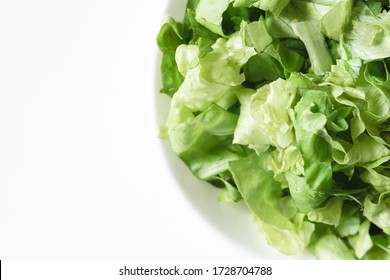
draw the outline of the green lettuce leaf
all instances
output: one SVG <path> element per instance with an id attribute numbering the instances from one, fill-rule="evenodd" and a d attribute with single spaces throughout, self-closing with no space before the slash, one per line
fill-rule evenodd
<path id="1" fill-rule="evenodd" d="M 335 4 L 320 20 L 321 30 L 327 37 L 337 41 L 339 41 L 341 35 L 346 31 L 349 26 L 352 16 L 353 0 L 342 0 Z"/>
<path id="2" fill-rule="evenodd" d="M 289 4 L 290 0 L 235 0 L 233 4 L 237 7 L 256 7 L 260 9 L 265 11 L 269 11 L 276 15 L 279 15 L 286 7 Z"/>
<path id="3" fill-rule="evenodd" d="M 294 136 L 292 130 L 292 124 L 287 110 L 290 109 L 292 97 L 284 88 L 286 81 L 279 79 L 269 84 L 264 86 L 255 93 L 239 92 L 237 94 L 241 104 L 241 112 L 234 135 L 234 142 L 238 144 L 253 145 L 271 145 L 284 148 L 292 143 Z"/>
<path id="4" fill-rule="evenodd" d="M 335 226 L 339 225 L 339 222 L 341 217 L 343 202 L 343 198 L 334 197 L 336 198 L 329 199 L 325 206 L 321 208 L 318 208 L 309 212 L 308 215 L 308 219 L 311 221 Z"/>
<path id="5" fill-rule="evenodd" d="M 325 135 L 327 119 L 326 114 L 331 110 L 332 104 L 327 93 L 319 90 L 306 90 L 302 92 L 302 97 L 295 107 L 295 132 L 298 146 L 304 162 L 304 178 L 291 173 L 286 174 L 291 194 L 293 198 L 297 201 L 300 208 L 305 212 L 307 212 L 321 205 L 328 197 L 333 185 L 332 174 L 332 147 L 323 136 Z"/>
<path id="6" fill-rule="evenodd" d="M 177 91 L 184 79 L 184 78 L 180 73 L 178 69 L 176 64 L 175 57 L 176 48 L 184 42 L 181 36 L 178 32 L 179 27 L 180 29 L 180 24 L 171 19 L 170 21 L 164 24 L 161 28 L 157 37 L 157 43 L 162 53 L 162 59 L 160 68 L 163 87 L 161 90 L 161 92 L 171 96 Z"/>
<path id="7" fill-rule="evenodd" d="M 359 259 L 363 258 L 366 253 L 373 247 L 373 243 L 370 236 L 369 231 L 370 226 L 371 224 L 369 220 L 364 220 L 366 221 L 362 222 L 359 228 L 359 231 L 357 235 L 349 238 L 349 242 L 352 247 L 354 250 L 355 254 Z"/>
<path id="8" fill-rule="evenodd" d="M 232 144 L 233 135 L 237 120 L 237 115 L 227 111 L 217 105 L 213 104 L 200 114 L 192 119 L 173 128 L 170 133 L 170 140 L 172 148 L 178 155 L 189 167 L 194 174 L 200 179 L 209 180 L 215 176 L 227 170 L 229 162 L 237 159 L 246 154 L 246 150 L 239 146 Z"/>
<path id="9" fill-rule="evenodd" d="M 211 31 L 224 37 L 224 34 L 222 28 L 223 13 L 228 9 L 229 4 L 232 0 L 200 0 L 196 8 L 195 13 L 196 14 L 195 19 L 201 24 L 207 28 Z"/>
<path id="10" fill-rule="evenodd" d="M 364 202 L 364 208 L 363 215 L 367 217 L 370 221 L 383 230 L 386 234 L 390 235 L 390 193 L 382 193 L 379 198 L 377 203 L 371 201 L 367 196 Z"/>
<path id="11" fill-rule="evenodd" d="M 374 60 L 389 57 L 390 55 L 390 50 L 388 47 L 390 43 L 390 13 L 384 11 L 378 15 L 375 11 L 369 4 L 370 2 L 359 1 L 354 8 L 354 16 L 352 19 L 352 29 L 347 32 L 343 35 L 345 43 L 349 45 L 352 52 L 358 57 L 363 60 Z"/>
<path id="12" fill-rule="evenodd" d="M 324 74 L 331 69 L 331 65 L 333 64 L 331 55 L 327 46 L 323 35 L 322 34 L 314 21 L 302 21 L 300 22 L 292 22 L 291 25 L 296 35 L 302 40 L 306 47 L 314 74 L 320 75 Z"/>
<path id="13" fill-rule="evenodd" d="M 310 248 L 311 252 L 319 259 L 328 260 L 353 260 L 357 258 L 354 255 L 344 242 L 340 238 L 333 234 L 323 234 Z"/>
<path id="14" fill-rule="evenodd" d="M 279 205 L 279 200 L 283 197 L 283 192 L 280 183 L 274 180 L 272 173 L 266 170 L 266 161 L 268 154 L 266 153 L 259 157 L 255 154 L 239 160 L 230 162 L 229 168 L 234 178 L 238 188 L 250 210 L 253 212 L 269 244 L 274 246 L 286 254 L 297 254 L 302 252 L 309 242 L 311 234 L 314 230 L 314 225 L 307 221 L 303 220 L 303 215 L 298 215 L 292 220 L 282 214 Z"/>

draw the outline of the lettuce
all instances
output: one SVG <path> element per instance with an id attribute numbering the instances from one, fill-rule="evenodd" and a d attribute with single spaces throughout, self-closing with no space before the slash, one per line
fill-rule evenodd
<path id="1" fill-rule="evenodd" d="M 161 63 L 162 93 L 171 96 L 170 110 L 165 123 L 160 130 L 160 136 L 169 141 L 173 150 L 198 178 L 220 188 L 222 201 L 244 201 L 268 243 L 287 255 L 298 255 L 308 249 L 318 259 L 390 259 L 390 47 L 390 13 L 385 1 L 364 0 L 188 0 L 183 20 L 177 21 L 171 18 L 162 26 L 157 38 L 157 43 L 163 55 Z"/>
<path id="2" fill-rule="evenodd" d="M 234 142 L 238 144 L 255 145 L 265 145 L 285 148 L 292 143 L 293 139 L 292 124 L 287 111 L 290 107 L 291 95 L 283 89 L 287 81 L 279 79 L 258 89 L 255 93 L 239 92 L 237 94 L 241 104 L 241 112 L 234 135 Z"/>
<path id="3" fill-rule="evenodd" d="M 352 28 L 343 34 L 346 44 L 350 45 L 351 51 L 358 57 L 363 60 L 373 60 L 386 58 L 390 56 L 390 50 L 388 47 L 390 43 L 390 13 L 385 10 L 379 13 L 374 10 L 370 7 L 369 3 L 375 1 L 359 1 L 354 9 L 354 15 L 352 18 Z"/>
<path id="4" fill-rule="evenodd" d="M 286 254 L 301 253 L 308 244 L 312 233 L 315 225 L 302 219 L 303 215 L 297 214 L 291 219 L 290 219 L 280 211 L 279 202 L 283 196 L 283 191 L 280 183 L 275 180 L 272 173 L 267 170 L 265 163 L 270 154 L 266 152 L 259 157 L 255 154 L 230 163 L 229 168 L 237 184 L 238 188 L 249 208 L 254 214 L 268 242 Z"/>
<path id="5" fill-rule="evenodd" d="M 320 31 L 320 29 L 316 27 L 316 23 L 312 21 L 301 21 L 299 22 L 292 22 L 291 25 L 295 33 L 304 43 L 308 53 L 312 67 L 313 72 L 318 75 L 325 74 L 325 72 L 330 70 L 332 63 L 332 59 L 328 49 L 323 35 Z"/>

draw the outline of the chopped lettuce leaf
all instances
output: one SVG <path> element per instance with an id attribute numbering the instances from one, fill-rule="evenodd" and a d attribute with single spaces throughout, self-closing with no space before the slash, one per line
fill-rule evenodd
<path id="1" fill-rule="evenodd" d="M 245 149 L 233 144 L 232 141 L 235 125 L 237 121 L 237 115 L 230 113 L 216 105 L 211 105 L 208 109 L 203 112 L 189 121 L 175 127 L 170 133 L 170 137 L 172 148 L 189 167 L 194 174 L 201 179 L 207 180 L 227 170 L 230 161 L 238 159 L 245 154 Z"/>
<path id="2" fill-rule="evenodd" d="M 254 214 L 266 238 L 269 243 L 288 255 L 302 253 L 309 242 L 311 234 L 314 230 L 314 225 L 307 221 L 303 221 L 303 214 L 291 220 L 282 214 L 279 207 L 279 201 L 282 197 L 282 189 L 280 184 L 275 180 L 270 172 L 265 169 L 265 164 L 268 154 L 266 153 L 259 157 L 255 154 L 250 156 L 230 163 L 229 168 L 242 195 L 245 202 Z"/>
<path id="3" fill-rule="evenodd" d="M 369 232 L 370 225 L 370 221 L 369 220 L 365 220 L 365 221 L 361 223 L 358 234 L 349 238 L 349 242 L 354 250 L 356 255 L 359 259 L 363 258 L 366 253 L 372 248 L 373 244 Z"/>
<path id="4" fill-rule="evenodd" d="M 320 20 L 321 30 L 326 36 L 334 40 L 339 41 L 340 37 L 345 31 L 349 26 L 352 15 L 353 0 L 341 0 L 328 11 Z"/>
<path id="5" fill-rule="evenodd" d="M 197 6 L 195 19 L 201 24 L 207 28 L 211 31 L 224 37 L 224 34 L 222 28 L 223 13 L 227 10 L 228 6 L 229 6 L 230 0 L 200 0 Z"/>
<path id="6" fill-rule="evenodd" d="M 237 93 L 241 104 L 241 114 L 238 121 L 237 127 L 235 131 L 234 142 L 238 144 L 265 145 L 271 145 L 284 148 L 291 144 L 293 140 L 292 124 L 287 111 L 289 109 L 291 101 L 291 96 L 284 88 L 286 81 L 279 79 L 270 84 L 262 87 L 255 94 L 241 93 Z"/>
<path id="7" fill-rule="evenodd" d="M 343 34 L 345 43 L 349 45 L 352 52 L 358 57 L 363 60 L 368 60 L 368 61 L 385 58 L 390 56 L 390 51 L 389 47 L 390 41 L 390 13 L 384 10 L 381 14 L 375 14 L 369 5 L 362 1 L 358 1 L 354 9 L 355 15 L 352 19 L 352 29 Z"/>
<path id="8" fill-rule="evenodd" d="M 318 241 L 312 245 L 310 249 L 313 253 L 318 259 L 329 260 L 353 260 L 357 258 L 354 255 L 344 242 L 339 238 L 335 235 L 331 234 L 321 236 Z"/>
<path id="9" fill-rule="evenodd" d="M 310 60 L 314 74 L 320 75 L 324 74 L 331 69 L 332 59 L 324 38 L 320 31 L 316 26 L 315 22 L 311 21 L 302 21 L 300 22 L 292 22 L 291 25 L 296 35 L 302 40 L 306 47 Z"/>
<path id="10" fill-rule="evenodd" d="M 157 38 L 157 43 L 162 53 L 161 70 L 161 75 L 163 87 L 161 90 L 161 92 L 171 96 L 176 92 L 182 83 L 184 79 L 177 67 L 175 56 L 176 48 L 183 43 L 181 36 L 178 32 L 178 28 L 176 24 L 172 18 L 169 22 L 165 23 L 161 28 L 159 34 Z"/>
<path id="11" fill-rule="evenodd" d="M 339 224 L 339 220 L 340 220 L 343 203 L 343 199 L 342 198 L 334 197 L 336 198 L 329 199 L 329 200 L 324 207 L 313 210 L 308 213 L 308 218 L 310 221 L 317 222 L 325 224 L 337 226 Z"/>
<path id="12" fill-rule="evenodd" d="M 234 5 L 238 7 L 256 7 L 260 9 L 265 11 L 269 11 L 276 15 L 279 15 L 286 7 L 289 4 L 290 0 L 234 0 Z"/>
<path id="13" fill-rule="evenodd" d="M 383 230 L 386 234 L 390 235 L 390 198 L 389 193 L 382 193 L 379 198 L 377 203 L 371 201 L 367 196 L 364 203 L 364 210 L 363 215 L 367 217 L 370 221 Z"/>

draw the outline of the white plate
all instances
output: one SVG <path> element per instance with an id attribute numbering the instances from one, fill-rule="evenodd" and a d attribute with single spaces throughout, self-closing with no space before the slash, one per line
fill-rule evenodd
<path id="1" fill-rule="evenodd" d="M 173 152 L 167 142 L 161 142 L 161 148 L 167 164 L 174 178 L 178 191 L 182 193 L 184 198 L 193 206 L 194 210 L 199 212 L 209 225 L 218 229 L 223 236 L 227 237 L 233 242 L 238 244 L 251 255 L 258 258 L 271 259 L 292 259 L 292 257 L 285 256 L 275 249 L 269 246 L 260 232 L 252 221 L 252 216 L 246 206 L 242 201 L 238 203 L 227 203 L 218 201 L 219 190 L 209 184 L 198 180 L 189 170 L 185 165 Z M 166 118 L 168 111 L 170 98 L 163 94 L 158 94 L 161 88 L 160 65 L 161 56 L 158 50 L 156 57 L 155 68 L 155 90 L 156 94 L 155 99 L 156 125 L 155 126 L 156 130 L 163 124 Z M 161 16 L 165 20 L 169 14 L 178 21 L 182 20 L 184 14 L 186 1 L 182 0 L 168 0 L 166 5 L 166 9 Z"/>

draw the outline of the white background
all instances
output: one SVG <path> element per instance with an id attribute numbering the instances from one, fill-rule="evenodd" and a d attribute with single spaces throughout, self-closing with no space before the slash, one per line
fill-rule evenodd
<path id="1" fill-rule="evenodd" d="M 251 223 L 250 217 L 241 222 L 234 215 L 221 217 L 217 214 L 227 209 L 229 214 L 233 206 L 218 206 L 216 212 L 207 213 L 208 203 L 201 212 L 202 200 L 194 204 L 184 195 L 180 184 L 168 167 L 158 139 L 155 117 L 155 38 L 166 8 L 166 1 L 96 0 L 0 0 L 0 259 L 238 259 L 267 257 L 258 250 L 264 242 L 252 243 L 256 229 L 247 234 L 244 227 Z M 213 191 L 210 201 L 216 201 L 216 195 Z"/>

